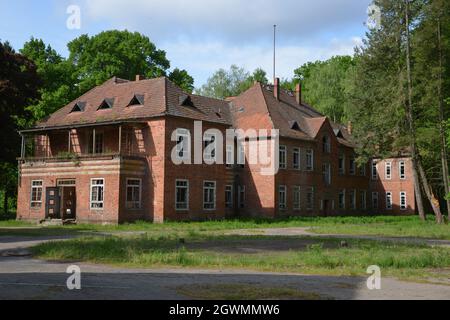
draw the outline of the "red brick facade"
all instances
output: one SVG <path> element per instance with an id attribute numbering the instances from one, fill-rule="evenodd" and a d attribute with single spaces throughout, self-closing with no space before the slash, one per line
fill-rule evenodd
<path id="1" fill-rule="evenodd" d="M 345 127 L 334 124 L 308 106 L 297 102 L 293 95 L 281 90 L 276 98 L 276 87 L 257 84 L 240 96 L 228 102 L 186 94 L 164 78 L 132 82 L 113 78 L 57 112 L 44 122 L 21 133 L 26 137 L 19 165 L 20 176 L 18 198 L 17 219 L 38 221 L 50 218 L 73 219 L 79 222 L 100 223 L 120 223 L 139 220 L 151 221 L 220 219 L 237 216 L 272 217 L 386 214 L 413 214 L 415 210 L 414 186 L 412 182 L 410 158 L 401 158 L 379 161 L 377 167 L 377 179 L 372 179 L 371 163 L 359 169 L 354 161 L 354 147 Z M 280 146 L 286 153 L 286 167 L 279 170 L 278 174 L 265 176 L 261 174 L 259 165 L 250 164 L 230 166 L 223 164 L 174 164 L 171 157 L 177 141 L 171 141 L 177 129 L 184 129 L 194 136 L 194 121 L 202 121 L 202 134 L 209 129 L 217 129 L 224 135 L 228 128 L 249 129 L 280 129 Z M 97 110 L 102 100 L 114 98 L 114 104 L 110 110 Z M 130 106 L 128 101 L 137 97 L 141 106 Z M 385 174 L 386 163 L 390 163 L 390 177 Z M 378 196 L 378 207 L 373 207 L 375 192 Z M 308 169 L 307 154 L 312 158 L 312 167 Z M 191 137 L 190 152 L 197 147 Z M 392 204 L 387 205 L 386 191 Z M 74 112 L 74 105 L 79 103 L 79 110 Z M 225 144 L 222 151 L 225 159 L 226 151 Z M 33 154 L 27 153 L 32 144 Z"/>

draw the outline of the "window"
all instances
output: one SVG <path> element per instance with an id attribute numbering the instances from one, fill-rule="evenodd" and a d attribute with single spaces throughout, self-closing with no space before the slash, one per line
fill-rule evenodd
<path id="1" fill-rule="evenodd" d="M 226 148 L 226 165 L 228 168 L 232 167 L 233 164 L 234 166 L 234 145 L 227 145 Z"/>
<path id="2" fill-rule="evenodd" d="M 238 203 L 240 208 L 244 208 L 245 206 L 245 199 L 246 187 L 244 186 L 239 186 L 239 190 Z"/>
<path id="3" fill-rule="evenodd" d="M 385 179 L 390 180 L 391 180 L 392 176 L 392 163 L 390 162 L 386 162 L 385 165 Z"/>
<path id="4" fill-rule="evenodd" d="M 308 149 L 306 152 L 306 170 L 309 171 L 313 171 L 314 169 L 314 151 L 312 149 Z"/>
<path id="5" fill-rule="evenodd" d="M 103 153 L 104 139 L 103 133 L 99 133 L 101 132 L 95 134 L 95 142 L 94 139 L 94 133 L 91 133 L 88 145 L 88 150 L 89 154 L 101 154 Z"/>
<path id="6" fill-rule="evenodd" d="M 293 151 L 293 168 L 296 170 L 300 170 L 301 167 L 300 162 L 300 149 L 298 148 L 294 148 Z"/>
<path id="7" fill-rule="evenodd" d="M 391 210 L 392 208 L 392 192 L 386 192 L 386 208 L 387 210 Z"/>
<path id="8" fill-rule="evenodd" d="M 377 209 L 379 208 L 379 197 L 378 192 L 372 192 L 372 209 L 376 210 Z"/>
<path id="9" fill-rule="evenodd" d="M 216 161 L 216 135 L 214 134 L 205 133 L 204 138 L 204 148 L 209 150 L 205 150 L 205 156 L 204 154 L 205 161 Z"/>
<path id="10" fill-rule="evenodd" d="M 293 193 L 293 209 L 296 210 L 300 210 L 301 208 L 301 190 L 299 186 L 294 186 Z"/>
<path id="11" fill-rule="evenodd" d="M 204 182 L 203 193 L 203 201 L 204 205 L 203 206 L 205 210 L 215 210 L 216 206 L 216 182 L 212 181 L 206 181 Z"/>
<path id="12" fill-rule="evenodd" d="M 287 167 L 287 161 L 286 163 L 287 157 L 286 159 L 287 150 L 286 146 L 280 146 L 279 149 L 279 165 L 280 169 L 286 169 Z"/>
<path id="13" fill-rule="evenodd" d="M 345 209 L 345 189 L 339 192 L 339 196 L 338 201 L 339 209 Z"/>
<path id="14" fill-rule="evenodd" d="M 287 190 L 286 186 L 282 186 L 284 185 L 280 186 L 279 187 L 279 209 L 281 209 L 283 210 L 287 208 L 286 199 L 287 195 L 286 197 Z"/>
<path id="15" fill-rule="evenodd" d="M 345 156 L 344 154 L 340 154 L 339 156 L 339 160 L 337 161 L 339 161 L 338 166 L 339 164 L 339 173 L 340 175 L 344 175 L 345 173 Z"/>
<path id="16" fill-rule="evenodd" d="M 328 136 L 324 136 L 322 141 L 323 143 L 323 152 L 326 153 L 331 153 L 331 148 L 330 137 Z"/>
<path id="17" fill-rule="evenodd" d="M 360 202 L 361 208 L 362 210 L 366 210 L 367 208 L 367 192 L 365 191 L 361 191 L 360 194 Z"/>
<path id="18" fill-rule="evenodd" d="M 91 182 L 91 198 L 90 196 L 91 201 L 90 205 L 91 209 L 103 209 L 104 207 L 104 179 L 92 179 Z"/>
<path id="19" fill-rule="evenodd" d="M 35 181 L 31 181 L 31 202 L 30 204 L 31 208 L 41 208 L 42 206 L 42 201 L 43 185 L 43 181 L 39 180 Z"/>
<path id="20" fill-rule="evenodd" d="M 406 210 L 407 208 L 407 203 L 406 192 L 400 192 L 400 209 L 402 210 Z"/>
<path id="21" fill-rule="evenodd" d="M 178 160 L 189 160 L 190 156 L 190 149 L 191 143 L 190 138 L 190 134 L 189 130 L 185 129 L 177 129 L 176 136 L 177 144 L 176 148 Z"/>
<path id="22" fill-rule="evenodd" d="M 377 180 L 378 178 L 377 167 L 377 163 L 374 159 L 372 162 L 371 171 L 372 180 Z"/>
<path id="23" fill-rule="evenodd" d="M 399 176 L 401 180 L 405 180 L 406 178 L 406 172 L 405 161 L 400 161 L 399 164 Z"/>
<path id="24" fill-rule="evenodd" d="M 327 185 L 331 185 L 331 165 L 328 163 L 324 164 L 323 165 L 323 175 L 324 183 Z"/>
<path id="25" fill-rule="evenodd" d="M 314 208 L 314 189 L 313 187 L 309 187 L 307 190 L 306 198 L 306 202 L 307 210 L 313 210 Z"/>
<path id="26" fill-rule="evenodd" d="M 366 176 L 366 164 L 361 164 L 363 165 L 359 166 L 359 175 L 362 176 Z"/>
<path id="27" fill-rule="evenodd" d="M 242 167 L 244 167 L 245 163 L 245 146 L 244 142 L 239 142 L 238 140 L 238 156 L 237 154 L 238 159 L 237 160 L 237 164 L 241 166 Z"/>
<path id="28" fill-rule="evenodd" d="M 351 159 L 350 157 L 349 170 L 349 174 L 351 175 L 355 175 L 356 173 L 356 162 L 353 156 Z"/>
<path id="29" fill-rule="evenodd" d="M 355 210 L 356 208 L 356 192 L 355 190 L 351 190 L 349 193 L 350 201 L 350 208 L 351 210 Z"/>
<path id="30" fill-rule="evenodd" d="M 127 179 L 127 184 L 126 203 L 127 209 L 140 209 L 141 207 L 141 179 Z"/>
<path id="31" fill-rule="evenodd" d="M 233 208 L 233 186 L 231 185 L 227 185 L 225 188 L 225 204 L 226 208 Z"/>
<path id="32" fill-rule="evenodd" d="M 190 209 L 189 208 L 189 184 L 188 180 L 176 180 L 175 201 L 175 207 L 177 211 L 186 210 Z"/>

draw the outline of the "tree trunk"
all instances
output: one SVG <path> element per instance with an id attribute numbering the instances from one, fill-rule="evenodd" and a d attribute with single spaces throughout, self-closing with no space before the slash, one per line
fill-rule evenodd
<path id="1" fill-rule="evenodd" d="M 422 193 L 420 189 L 420 180 L 418 172 L 419 170 L 419 163 L 417 151 L 416 140 L 416 135 L 414 122 L 413 118 L 412 97 L 412 85 L 410 53 L 409 10 L 409 0 L 405 0 L 406 5 L 405 8 L 406 30 L 406 39 L 407 43 L 406 48 L 407 79 L 408 85 L 408 94 L 406 105 L 406 114 L 411 142 L 410 146 L 411 150 L 412 161 L 413 169 L 413 175 L 415 187 L 416 197 L 419 215 L 422 220 L 426 220 L 425 213 L 423 203 Z M 424 182 L 422 179 L 422 183 Z"/>
<path id="2" fill-rule="evenodd" d="M 425 193 L 430 201 L 432 208 L 436 218 L 436 222 L 439 224 L 443 223 L 443 217 L 440 208 L 439 201 L 436 197 L 430 185 L 427 180 L 425 172 L 420 162 L 419 160 L 418 165 L 420 177 L 422 181 L 422 185 L 425 192 Z"/>
<path id="3" fill-rule="evenodd" d="M 443 68 L 442 43 L 441 26 L 441 22 L 439 17 L 438 22 L 437 30 L 438 40 L 439 62 L 439 81 L 438 85 L 439 113 L 440 133 L 441 155 L 442 168 L 443 182 L 446 195 L 450 194 L 450 181 L 449 174 L 447 153 L 446 144 L 445 125 L 444 106 L 442 92 L 442 88 L 443 80 L 442 82 Z M 449 222 L 450 220 L 450 199 L 447 199 L 447 211 Z"/>

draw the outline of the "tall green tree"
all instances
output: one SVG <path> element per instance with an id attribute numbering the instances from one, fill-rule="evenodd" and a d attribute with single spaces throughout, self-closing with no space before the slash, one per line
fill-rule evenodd
<path id="1" fill-rule="evenodd" d="M 187 92 L 192 93 L 194 89 L 194 81 L 193 77 L 190 76 L 186 70 L 181 70 L 177 68 L 175 68 L 169 75 L 169 79 L 180 87 Z"/>
<path id="2" fill-rule="evenodd" d="M 83 35 L 72 41 L 68 45 L 70 53 L 69 60 L 76 68 L 76 74 L 78 81 L 80 92 L 84 92 L 114 76 L 126 79 L 134 79 L 135 75 L 143 75 L 147 78 L 152 78 L 165 75 L 170 66 L 169 60 L 167 59 L 165 51 L 156 48 L 155 44 L 151 42 L 149 38 L 139 33 L 135 32 L 113 30 L 103 32 L 91 37 L 87 35 Z"/>

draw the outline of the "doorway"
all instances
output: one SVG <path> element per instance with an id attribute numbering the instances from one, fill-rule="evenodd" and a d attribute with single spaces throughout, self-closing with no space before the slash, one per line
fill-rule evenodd
<path id="1" fill-rule="evenodd" d="M 59 190 L 60 198 L 60 215 L 63 220 L 75 220 L 76 218 L 77 199 L 76 190 L 76 179 L 58 179 L 57 182 L 57 186 Z"/>

